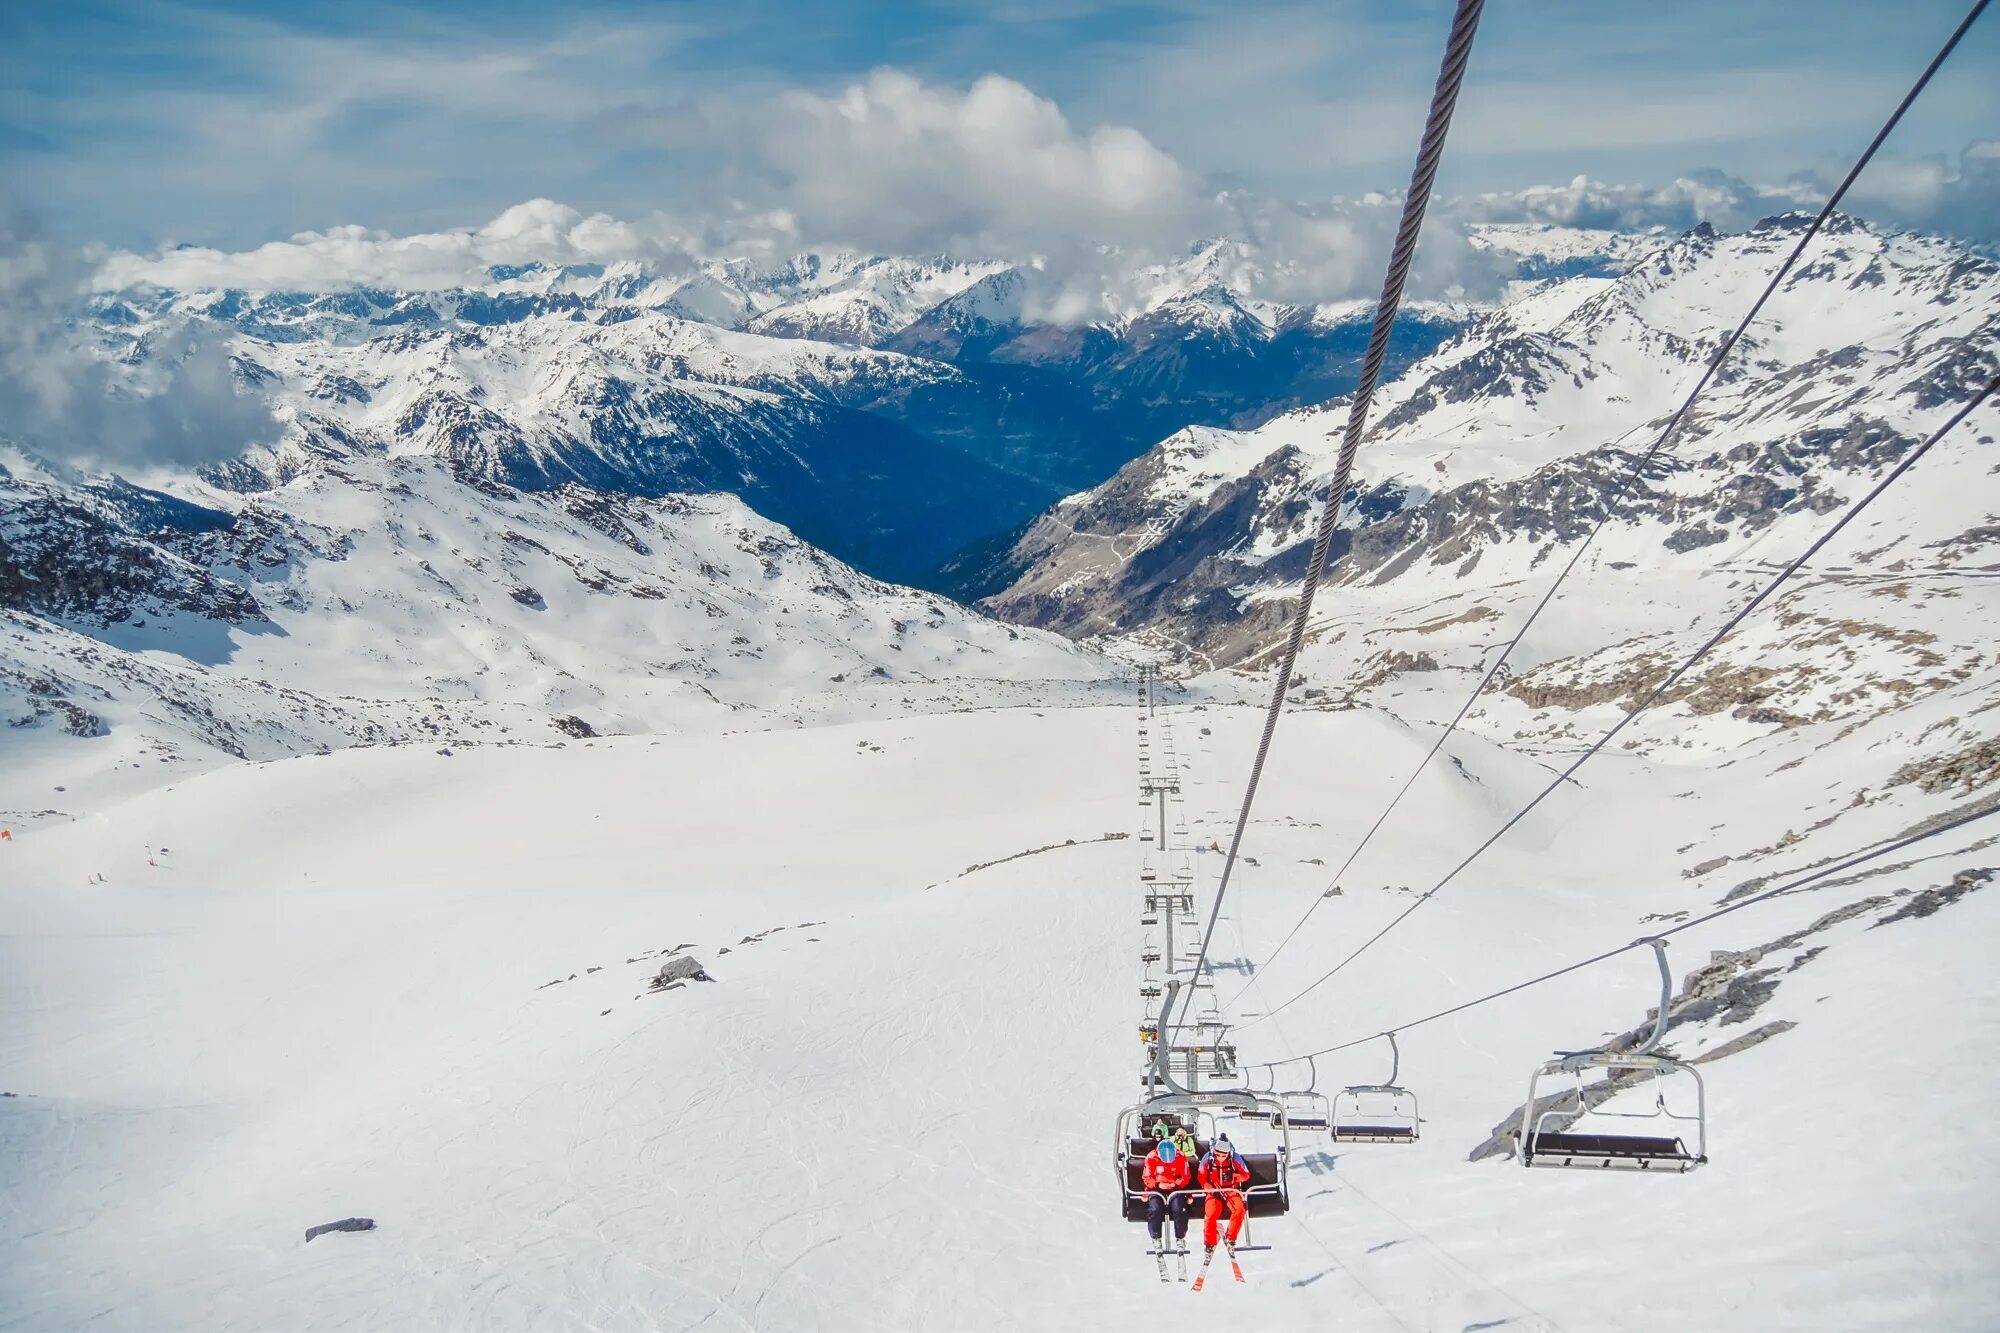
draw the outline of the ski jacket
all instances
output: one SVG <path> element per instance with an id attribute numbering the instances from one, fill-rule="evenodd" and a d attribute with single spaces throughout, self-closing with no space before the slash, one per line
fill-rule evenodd
<path id="1" fill-rule="evenodd" d="M 1197 1174 L 1201 1187 L 1211 1192 L 1241 1189 L 1249 1183 L 1250 1171 L 1241 1158 L 1232 1153 L 1220 1155 L 1212 1149 L 1201 1161 Z"/>
<path id="2" fill-rule="evenodd" d="M 1149 1191 L 1171 1192 L 1188 1188 L 1191 1177 L 1191 1167 L 1189 1159 L 1184 1155 L 1177 1156 L 1170 1162 L 1162 1160 L 1156 1151 L 1148 1155 L 1144 1164 L 1143 1179 L 1145 1188 Z"/>

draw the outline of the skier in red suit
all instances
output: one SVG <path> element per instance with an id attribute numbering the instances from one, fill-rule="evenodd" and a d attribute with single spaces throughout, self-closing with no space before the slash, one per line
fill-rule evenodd
<path id="1" fill-rule="evenodd" d="M 1231 1215 L 1225 1238 L 1231 1252 L 1247 1217 L 1247 1206 L 1243 1190 L 1250 1181 L 1250 1169 L 1225 1136 L 1221 1135 L 1201 1161 L 1196 1172 L 1198 1184 L 1207 1192 L 1204 1216 L 1204 1244 L 1211 1253 L 1218 1241 L 1218 1223 L 1225 1206 Z"/>

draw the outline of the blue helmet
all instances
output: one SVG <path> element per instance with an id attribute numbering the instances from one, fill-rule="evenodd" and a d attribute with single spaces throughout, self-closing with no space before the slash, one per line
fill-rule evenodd
<path id="1" fill-rule="evenodd" d="M 1164 1162 L 1171 1162 L 1177 1159 L 1178 1151 L 1171 1139 L 1164 1139 L 1159 1141 L 1157 1151 L 1160 1160 Z"/>

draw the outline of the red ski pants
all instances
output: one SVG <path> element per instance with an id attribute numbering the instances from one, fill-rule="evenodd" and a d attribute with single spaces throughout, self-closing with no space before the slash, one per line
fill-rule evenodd
<path id="1" fill-rule="evenodd" d="M 1226 1234 L 1231 1245 L 1238 1239 L 1248 1212 L 1243 1194 L 1233 1189 L 1224 1193 L 1210 1193 L 1207 1197 L 1204 1214 L 1204 1244 L 1212 1249 L 1218 1242 L 1218 1223 L 1224 1208 L 1228 1209 L 1230 1218 Z"/>

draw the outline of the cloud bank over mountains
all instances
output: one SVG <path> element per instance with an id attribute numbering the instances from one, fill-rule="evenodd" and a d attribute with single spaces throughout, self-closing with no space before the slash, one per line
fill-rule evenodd
<path id="1" fill-rule="evenodd" d="M 990 74 L 960 89 L 884 68 L 829 95 L 791 89 L 756 97 L 716 96 L 642 118 L 624 131 L 654 142 L 704 146 L 719 162 L 710 191 L 639 218 L 621 219 L 538 198 L 508 209 L 483 225 L 399 236 L 359 226 L 335 226 L 238 252 L 196 247 L 112 254 L 97 268 L 97 285 L 325 290 L 358 287 L 422 290 L 479 284 L 493 265 L 643 262 L 673 271 L 715 258 L 775 262 L 809 251 L 982 257 L 1032 265 L 1040 275 L 1037 315 L 1058 322 L 1084 321 L 1119 305 L 1124 274 L 1183 255 L 1191 241 L 1221 235 L 1250 241 L 1266 266 L 1257 285 L 1273 299 L 1303 304 L 1372 295 L 1401 201 L 1391 194 L 1301 202 L 1218 188 L 1128 125 L 1074 125 L 1058 105 L 1011 79 Z M 1421 254 L 1417 289 L 1427 296 L 1488 296 L 1507 275 L 1463 240 L 1474 223 L 1516 222 L 1624 230 L 1746 225 L 1767 214 L 1818 206 L 1829 183 L 1805 175 L 1770 187 L 1710 171 L 1652 186 L 1588 180 L 1441 200 Z M 2000 142 L 1970 144 L 1958 162 L 1893 160 L 1863 179 L 1855 209 L 1880 221 L 1986 239 L 2000 213 Z"/>
<path id="2" fill-rule="evenodd" d="M 187 320 L 156 330 L 145 366 L 134 367 L 109 359 L 83 339 L 82 295 L 89 285 L 89 269 L 78 254 L 51 241 L 27 215 L 0 202 L 0 436 L 28 446 L 47 459 L 103 465 L 195 465 L 235 456 L 251 445 L 276 441 L 281 428 L 264 401 L 238 391 L 223 336 Z"/>

